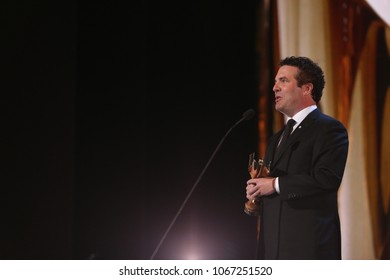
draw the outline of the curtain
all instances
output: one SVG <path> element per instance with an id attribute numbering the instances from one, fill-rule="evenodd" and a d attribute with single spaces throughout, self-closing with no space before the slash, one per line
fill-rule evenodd
<path id="1" fill-rule="evenodd" d="M 372 259 L 387 258 L 390 245 L 390 218 L 389 214 L 390 202 L 389 170 L 390 162 L 390 123 L 390 104 L 389 89 L 385 91 L 383 104 L 378 104 L 377 81 L 376 75 L 377 67 L 377 55 L 378 31 L 385 26 L 364 4 L 356 1 L 298 0 L 277 0 L 277 14 L 279 59 L 289 56 L 308 56 L 319 64 L 325 72 L 326 84 L 320 107 L 323 112 L 342 121 L 349 131 L 350 148 L 345 172 L 339 195 L 339 205 L 342 233 L 343 259 Z M 387 26 L 387 44 L 389 45 L 389 30 Z"/>

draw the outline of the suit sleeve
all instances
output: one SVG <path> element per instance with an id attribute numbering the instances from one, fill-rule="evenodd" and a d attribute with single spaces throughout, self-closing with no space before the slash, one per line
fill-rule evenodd
<path id="1" fill-rule="evenodd" d="M 322 124 L 321 126 L 317 126 L 316 135 L 313 141 L 312 148 L 312 154 L 311 161 L 307 168 L 298 172 L 288 172 L 284 175 L 279 177 L 280 197 L 283 200 L 294 200 L 312 196 L 320 195 L 326 193 L 337 192 L 342 180 L 346 162 L 348 150 L 348 135 L 344 126 L 338 120 L 333 120 Z"/>

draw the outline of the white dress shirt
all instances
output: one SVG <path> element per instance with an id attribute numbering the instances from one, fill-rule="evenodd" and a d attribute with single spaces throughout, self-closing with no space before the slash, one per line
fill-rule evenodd
<path id="1" fill-rule="evenodd" d="M 296 122 L 296 123 L 293 127 L 293 129 L 291 133 L 293 133 L 295 130 L 300 124 L 307 116 L 308 115 L 318 107 L 316 105 L 312 105 L 303 109 L 297 113 L 292 117 Z M 277 193 L 279 194 L 280 192 L 279 181 L 279 177 L 275 178 L 274 187 Z M 287 123 L 290 118 L 286 118 L 285 123 Z"/>

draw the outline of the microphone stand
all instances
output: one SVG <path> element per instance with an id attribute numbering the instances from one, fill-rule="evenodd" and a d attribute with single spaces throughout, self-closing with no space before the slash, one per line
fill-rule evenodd
<path id="1" fill-rule="evenodd" d="M 179 208 L 179 209 L 169 225 L 167 229 L 156 247 L 151 257 L 150 256 L 150 260 L 153 260 L 158 252 L 161 246 L 165 240 L 168 234 L 175 223 L 192 194 L 199 183 L 210 164 L 223 143 L 226 138 L 235 127 L 242 122 L 242 121 L 251 119 L 255 114 L 255 111 L 252 109 L 248 109 L 243 115 L 243 117 L 232 126 L 222 138 L 209 159 L 199 176 L 195 182 L 187 195 Z"/>

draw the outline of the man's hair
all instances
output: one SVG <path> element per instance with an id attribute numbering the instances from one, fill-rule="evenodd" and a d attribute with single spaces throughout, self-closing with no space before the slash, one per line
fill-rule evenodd
<path id="1" fill-rule="evenodd" d="M 284 65 L 298 67 L 298 73 L 295 78 L 296 78 L 298 87 L 302 87 L 304 84 L 311 83 L 313 84 L 312 96 L 313 100 L 317 103 L 320 101 L 325 84 L 324 74 L 322 70 L 317 63 L 314 62 L 310 59 L 306 57 L 300 57 L 290 56 L 292 57 L 287 57 L 281 61 L 279 65 L 282 66 Z"/>

